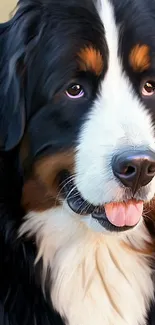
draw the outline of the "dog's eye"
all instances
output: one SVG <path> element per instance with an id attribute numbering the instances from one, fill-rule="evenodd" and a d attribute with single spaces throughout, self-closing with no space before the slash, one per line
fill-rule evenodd
<path id="1" fill-rule="evenodd" d="M 72 86 L 71 84 L 65 92 L 66 94 L 69 98 L 73 98 L 75 99 L 83 97 L 85 93 L 84 94 L 84 90 L 83 87 L 79 84 L 72 84 Z"/>
<path id="2" fill-rule="evenodd" d="M 146 80 L 142 82 L 141 89 L 141 93 L 143 97 L 147 97 L 151 96 L 155 94 L 155 80 L 147 80 L 146 82 Z"/>

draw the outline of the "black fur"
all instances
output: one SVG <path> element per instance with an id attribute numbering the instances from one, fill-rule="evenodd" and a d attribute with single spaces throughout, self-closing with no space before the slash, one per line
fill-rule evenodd
<path id="1" fill-rule="evenodd" d="M 75 80 L 83 80 L 88 88 L 89 97 L 79 105 L 75 102 L 72 106 L 64 97 L 63 92 L 69 80 L 73 78 L 73 73 L 76 69 L 74 57 L 77 51 L 84 45 L 91 43 L 108 57 L 108 52 L 104 43 L 104 28 L 101 24 L 92 1 L 83 0 L 20 0 L 17 12 L 10 22 L 0 25 L 0 144 L 1 148 L 0 159 L 0 325 L 62 325 L 66 322 L 57 314 L 43 294 L 40 281 L 39 269 L 34 267 L 36 252 L 35 240 L 18 239 L 18 229 L 22 222 L 24 212 L 20 206 L 22 187 L 26 171 L 30 172 L 32 162 L 46 152 L 52 154 L 57 152 L 63 148 L 65 150 L 74 145 L 83 119 L 98 91 L 99 79 L 92 74 L 88 76 L 74 74 Z M 147 21 L 151 33 L 155 28 L 155 7 L 154 0 L 122 1 L 113 0 L 116 10 L 116 19 L 121 21 L 125 17 L 130 25 L 135 24 L 132 20 L 133 10 L 136 5 L 137 11 L 137 24 L 139 17 L 138 12 L 145 16 L 147 11 Z M 28 135 L 29 149 L 29 158 L 24 167 L 24 173 L 20 161 L 20 143 L 24 135 Z M 155 305 L 150 307 L 148 325 L 155 325 Z M 127 52 L 129 47 L 123 38 L 122 43 Z M 151 34 L 149 40 L 154 43 L 155 50 L 155 37 Z M 142 31 L 145 37 L 147 33 L 143 25 Z M 129 38 L 133 27 L 129 26 Z M 57 101 L 55 94 L 60 94 Z"/>

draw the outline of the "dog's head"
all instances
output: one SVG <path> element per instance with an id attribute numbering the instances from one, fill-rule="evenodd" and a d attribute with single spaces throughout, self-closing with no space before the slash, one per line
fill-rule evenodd
<path id="1" fill-rule="evenodd" d="M 4 150 L 9 150 L 16 146 L 20 143 L 20 156 L 24 176 L 23 203 L 27 211 L 42 211 L 61 205 L 69 207 L 68 213 L 74 218 L 87 223 L 93 229 L 101 230 L 121 231 L 134 227 L 140 222 L 143 210 L 143 203 L 150 201 L 153 197 L 155 192 L 155 137 L 154 133 L 155 103 L 155 44 L 153 28 L 155 20 L 147 3 L 145 8 L 136 8 L 134 0 L 130 5 L 125 2 L 123 6 L 115 2 L 88 0 L 49 1 L 20 0 L 16 15 L 12 20 L 5 51 L 9 59 L 9 80 L 6 84 L 7 97 L 6 102 L 8 109 L 7 121 L 4 125 L 2 135 Z"/>

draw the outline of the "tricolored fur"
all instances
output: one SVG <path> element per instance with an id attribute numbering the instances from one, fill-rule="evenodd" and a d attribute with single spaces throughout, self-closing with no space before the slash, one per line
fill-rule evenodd
<path id="1" fill-rule="evenodd" d="M 145 204 L 143 217 L 135 228 L 117 233 L 112 233 L 95 220 L 90 213 L 81 214 L 86 203 L 86 212 L 92 206 L 102 206 L 111 202 L 127 202 L 133 197 L 130 189 L 123 186 L 113 174 L 112 159 L 116 154 L 132 150 L 137 153 L 143 150 L 155 152 L 155 132 L 154 125 L 155 89 L 153 95 L 148 97 L 143 89 L 146 82 L 155 82 L 155 39 L 154 35 L 155 17 L 155 7 L 154 0 L 74 0 L 20 0 L 15 16 L 7 23 L 0 26 L 0 140 L 1 149 L 0 170 L 0 258 L 1 262 L 0 275 L 0 324 L 5 325 L 134 325 L 155 325 L 154 298 L 154 233 L 155 211 L 153 198 L 155 193 L 155 177 L 134 194 L 134 200 L 142 200 Z M 70 207 L 72 203 L 79 205 L 80 213 L 74 213 Z M 81 206 L 77 199 L 82 199 Z"/>

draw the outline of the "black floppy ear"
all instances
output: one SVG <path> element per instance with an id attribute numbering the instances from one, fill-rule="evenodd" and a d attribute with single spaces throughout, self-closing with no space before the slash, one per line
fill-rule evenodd
<path id="1" fill-rule="evenodd" d="M 20 0 L 18 3 L 18 8 L 14 17 L 5 25 L 0 25 L 0 102 L 0 150 L 8 151 L 16 147 L 20 142 L 24 133 L 26 121 L 26 80 L 26 75 L 27 65 L 30 60 L 31 52 L 36 44 L 36 38 L 38 34 L 38 27 L 39 25 L 41 8 L 36 1 L 30 0 Z"/>
<path id="2" fill-rule="evenodd" d="M 0 87 L 0 148 L 5 151 L 10 150 L 17 146 L 21 139 L 23 135 L 25 126 L 25 101 L 24 88 L 23 77 L 21 72 L 22 70 L 22 65 L 21 58 L 19 58 L 20 53 L 16 52 L 10 59 L 9 57 L 6 61 L 6 56 L 3 56 L 4 59 L 2 63 L 3 65 L 2 69 L 0 73 L 0 79 L 1 77 L 1 72 L 3 78 Z"/>
<path id="3" fill-rule="evenodd" d="M 19 67 L 19 63 L 15 63 L 14 71 L 12 71 L 13 75 L 11 76 L 11 80 L 9 85 L 8 86 L 8 90 L 6 93 L 6 101 L 8 109 L 6 109 L 6 113 L 4 118 L 5 122 L 5 130 L 3 130 L 3 148 L 6 152 L 12 149 L 18 145 L 23 136 L 25 127 L 25 120 L 26 116 L 25 109 L 25 103 L 24 84 L 23 80 L 24 76 L 22 76 L 21 71 L 21 67 Z"/>
<path id="4" fill-rule="evenodd" d="M 13 19 L 5 25 L 1 25 L 0 34 L 0 44 L 1 48 L 0 59 L 0 149 L 6 151 L 10 150 L 18 145 L 23 135 L 25 126 L 25 106 L 24 85 L 23 64 L 25 48 L 21 32 L 17 29 L 21 28 L 18 24 L 18 14 L 17 13 Z"/>

